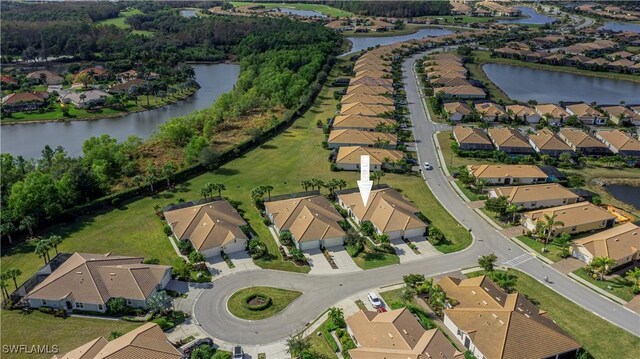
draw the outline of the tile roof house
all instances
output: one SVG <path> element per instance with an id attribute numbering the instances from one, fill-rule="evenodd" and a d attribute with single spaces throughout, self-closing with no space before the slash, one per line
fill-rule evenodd
<path id="1" fill-rule="evenodd" d="M 581 346 L 542 311 L 522 295 L 518 293 L 507 294 L 484 275 L 475 278 L 463 279 L 444 277 L 438 283 L 448 297 L 455 300 L 458 304 L 444 311 L 444 324 L 467 349 L 478 358 L 495 359 L 544 358 L 574 358 Z"/>
<path id="2" fill-rule="evenodd" d="M 2 74 L 0 76 L 0 83 L 6 85 L 12 85 L 16 86 L 19 84 L 18 80 L 11 76 L 10 76 Z"/>
<path id="3" fill-rule="evenodd" d="M 488 137 L 491 139 L 497 150 L 510 154 L 532 154 L 535 152 L 527 140 L 521 132 L 516 129 L 504 127 L 493 127 L 488 129 Z"/>
<path id="4" fill-rule="evenodd" d="M 41 108 L 47 105 L 48 93 L 43 91 L 39 91 L 37 92 L 19 92 L 8 94 L 2 98 L 2 110 L 14 112 L 31 111 Z"/>
<path id="5" fill-rule="evenodd" d="M 602 130 L 596 132 L 596 137 L 600 140 L 614 153 L 626 156 L 633 156 L 640 157 L 640 141 L 621 131 L 617 130 Z"/>
<path id="6" fill-rule="evenodd" d="M 572 256 L 588 264 L 596 257 L 607 257 L 612 259 L 616 262 L 615 267 L 620 267 L 638 260 L 640 260 L 640 227 L 632 223 L 626 223 L 575 241 L 570 244 Z"/>
<path id="7" fill-rule="evenodd" d="M 391 119 L 379 117 L 359 115 L 337 115 L 332 122 L 332 129 L 336 130 L 343 129 L 354 129 L 364 131 L 374 131 L 380 126 L 393 127 L 396 123 Z"/>
<path id="8" fill-rule="evenodd" d="M 183 241 L 189 240 L 195 249 L 201 252 L 208 258 L 219 255 L 223 252 L 230 253 L 244 251 L 247 245 L 248 237 L 241 228 L 247 224 L 234 207 L 226 200 L 217 200 L 207 203 L 178 208 L 170 209 L 164 212 L 165 219 L 172 229 L 176 239 Z"/>
<path id="9" fill-rule="evenodd" d="M 356 94 L 379 95 L 392 92 L 390 88 L 380 86 L 356 85 L 351 85 L 347 87 L 346 95 Z"/>
<path id="10" fill-rule="evenodd" d="M 322 247 L 329 247 L 343 245 L 345 233 L 340 224 L 344 219 L 330 202 L 322 194 L 303 197 L 270 201 L 265 202 L 265 210 L 277 233 L 286 230 L 291 232 L 296 247 L 301 250 L 316 249 Z"/>
<path id="11" fill-rule="evenodd" d="M 564 153 L 567 153 L 573 156 L 575 155 L 574 151 L 563 140 L 550 130 L 546 128 L 543 128 L 536 133 L 529 136 L 529 142 L 536 152 L 552 156 L 557 157 Z"/>
<path id="12" fill-rule="evenodd" d="M 353 217 L 358 224 L 364 221 L 370 221 L 375 228 L 378 234 L 387 234 L 390 239 L 410 238 L 423 236 L 427 226 L 416 214 L 421 211 L 412 203 L 396 190 L 389 188 L 371 190 L 367 206 L 363 204 L 361 196 L 359 192 L 347 193 L 338 195 L 338 203 L 348 211 L 349 215 Z"/>
<path id="13" fill-rule="evenodd" d="M 574 128 L 561 128 L 557 136 L 573 149 L 573 151 L 588 155 L 609 155 L 612 153 L 605 144 L 595 138 L 592 134 L 580 129 Z"/>
<path id="14" fill-rule="evenodd" d="M 474 105 L 476 109 L 481 115 L 483 121 L 488 122 L 492 122 L 507 119 L 507 113 L 501 105 L 491 102 L 485 102 L 481 103 L 478 103 Z"/>
<path id="15" fill-rule="evenodd" d="M 480 88 L 474 86 L 466 85 L 462 85 L 460 86 L 436 87 L 433 90 L 435 95 L 441 93 L 445 98 L 468 99 L 484 99 L 486 96 L 485 92 Z"/>
<path id="16" fill-rule="evenodd" d="M 527 106 L 515 104 L 513 105 L 507 105 L 505 108 L 508 115 L 514 117 L 514 119 L 521 119 L 529 123 L 537 123 L 541 120 L 541 115 L 536 112 L 534 108 Z"/>
<path id="17" fill-rule="evenodd" d="M 28 73 L 25 77 L 32 83 L 44 83 L 48 85 L 60 85 L 64 82 L 64 78 L 58 74 L 54 72 L 46 70 L 42 70 L 40 71 L 36 71 Z"/>
<path id="18" fill-rule="evenodd" d="M 391 170 L 397 167 L 396 163 L 404 159 L 404 153 L 400 151 L 381 148 L 354 146 L 345 146 L 339 148 L 335 158 L 336 167 L 342 170 L 356 171 L 360 171 L 360 157 L 363 155 L 368 155 L 370 162 L 370 171 L 381 170 Z"/>
<path id="19" fill-rule="evenodd" d="M 358 347 L 349 351 L 350 357 L 354 359 L 418 359 L 429 358 L 452 359 L 464 359 L 464 354 L 458 351 L 438 329 L 425 330 L 407 308 L 403 308 L 381 313 L 370 311 L 359 311 L 346 319 L 347 329 Z"/>
<path id="20" fill-rule="evenodd" d="M 530 165 L 468 165 L 467 169 L 472 176 L 477 180 L 481 179 L 485 180 L 490 184 L 502 184 L 506 185 L 519 184 L 529 184 L 542 183 L 546 182 L 548 177 L 546 173 L 541 170 L 538 166 Z"/>
<path id="21" fill-rule="evenodd" d="M 604 209 L 589 202 L 579 202 L 577 203 L 562 206 L 536 210 L 523 213 L 521 218 L 523 226 L 532 232 L 536 232 L 536 223 L 539 221 L 544 221 L 545 215 L 551 217 L 556 214 L 556 220 L 564 223 L 563 225 L 554 227 L 552 231 L 552 235 L 558 235 L 562 233 L 574 234 L 579 233 L 596 230 L 613 226 L 616 217 Z"/>
<path id="22" fill-rule="evenodd" d="M 365 75 L 361 76 L 355 77 L 350 80 L 349 86 L 359 85 L 376 86 L 381 86 L 387 88 L 391 90 L 393 86 L 393 83 L 391 79 L 369 76 Z"/>
<path id="23" fill-rule="evenodd" d="M 578 103 L 576 104 L 569 105 L 564 109 L 571 115 L 575 116 L 582 122 L 587 125 L 602 125 L 606 123 L 606 116 L 601 113 L 589 105 L 582 103 Z"/>
<path id="24" fill-rule="evenodd" d="M 636 126 L 640 126 L 640 114 L 633 111 L 624 106 L 618 105 L 613 106 L 606 106 L 601 109 L 608 114 L 611 121 L 618 125 L 622 125 L 624 123 L 628 123 L 632 124 Z"/>
<path id="25" fill-rule="evenodd" d="M 108 73 L 106 69 L 99 67 L 89 67 L 80 71 L 74 75 L 73 80 L 74 83 L 78 83 L 80 78 L 80 76 L 85 75 L 85 74 L 97 80 L 103 80 L 107 78 L 108 77 Z"/>
<path id="26" fill-rule="evenodd" d="M 465 103 L 461 102 L 449 102 L 443 104 L 443 109 L 446 110 L 449 115 L 449 120 L 455 122 L 459 122 L 465 120 L 467 116 L 471 115 L 473 111 L 470 106 Z"/>
<path id="27" fill-rule="evenodd" d="M 87 343 L 64 354 L 56 354 L 50 359 L 121 359 L 128 358 L 181 359 L 184 357 L 182 353 L 176 349 L 168 339 L 158 324 L 152 323 L 147 323 L 111 341 L 107 341 L 104 337 L 99 337 Z"/>
<path id="28" fill-rule="evenodd" d="M 570 116 L 563 108 L 555 104 L 543 104 L 534 106 L 535 111 L 544 118 L 549 117 L 549 121 L 554 120 L 561 121 Z"/>
<path id="29" fill-rule="evenodd" d="M 526 209 L 544 208 L 576 203 L 580 200 L 580 196 L 559 184 L 555 183 L 549 183 L 547 184 L 541 184 L 503 187 L 499 187 L 489 190 L 488 194 L 490 198 L 495 198 L 503 196 L 506 197 L 509 204 L 515 204 Z"/>
<path id="30" fill-rule="evenodd" d="M 31 290 L 26 297 L 30 307 L 36 308 L 42 306 L 71 310 L 76 309 L 88 311 L 105 312 L 107 302 L 112 298 L 124 298 L 129 306 L 137 308 L 146 308 L 149 297 L 164 288 L 171 278 L 171 266 L 144 264 L 142 257 L 115 256 L 110 253 L 102 254 L 74 253 L 45 279 Z"/>
<path id="31" fill-rule="evenodd" d="M 493 146 L 490 139 L 482 129 L 475 127 L 470 127 L 458 125 L 453 128 L 453 136 L 456 142 L 461 150 L 493 150 Z"/>
<path id="32" fill-rule="evenodd" d="M 395 148 L 398 143 L 396 135 L 383 132 L 379 132 L 363 131 L 355 129 L 335 129 L 330 132 L 327 142 L 329 148 L 336 148 L 346 146 L 376 147 L 385 148 Z"/>
<path id="33" fill-rule="evenodd" d="M 341 104 L 355 103 L 372 104 L 376 104 L 392 106 L 394 105 L 394 101 L 390 98 L 385 96 L 378 95 L 356 94 L 349 94 L 343 96 L 341 100 Z"/>
<path id="34" fill-rule="evenodd" d="M 122 83 L 118 83 L 113 85 L 109 87 L 108 92 L 111 93 L 115 94 L 120 93 L 128 93 L 131 89 L 133 86 L 140 88 L 145 85 L 144 84 L 145 80 L 139 78 L 136 78 L 129 80 Z"/>
<path id="35" fill-rule="evenodd" d="M 340 115 L 357 115 L 376 116 L 380 116 L 384 114 L 389 113 L 395 110 L 393 106 L 373 104 L 353 103 L 349 103 L 347 104 L 343 104 L 340 111 Z"/>
<path id="36" fill-rule="evenodd" d="M 104 104 L 106 98 L 110 96 L 109 94 L 103 91 L 99 90 L 90 90 L 81 92 L 69 91 L 60 98 L 65 103 L 69 103 L 73 104 L 77 108 L 85 108 L 93 106 L 99 106 Z M 82 97 L 84 94 L 84 98 Z"/>

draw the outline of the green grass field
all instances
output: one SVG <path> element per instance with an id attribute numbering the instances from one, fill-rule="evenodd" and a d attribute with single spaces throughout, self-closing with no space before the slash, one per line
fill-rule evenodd
<path id="1" fill-rule="evenodd" d="M 262 5 L 266 8 L 288 8 L 301 10 L 314 11 L 319 12 L 325 15 L 333 17 L 350 17 L 355 15 L 353 13 L 329 6 L 325 5 L 318 4 L 298 3 L 270 3 L 248 2 L 244 2 L 232 1 L 233 6 L 236 7 L 248 5 Z"/>
<path id="2" fill-rule="evenodd" d="M 592 284 L 628 302 L 633 299 L 634 295 L 631 288 L 632 284 L 628 279 L 624 277 L 616 276 L 616 278 L 609 280 L 606 279 L 602 281 L 593 278 L 583 267 L 573 272 L 573 273 L 586 280 Z"/>
<path id="3" fill-rule="evenodd" d="M 108 19 L 97 22 L 97 24 L 104 25 L 115 25 L 116 27 L 125 29 L 131 26 L 125 23 L 125 19 L 130 16 L 143 14 L 141 10 L 131 8 L 121 12 L 117 18 Z"/>
<path id="4" fill-rule="evenodd" d="M 259 320 L 268 318 L 278 314 L 302 294 L 302 292 L 271 287 L 260 286 L 256 286 L 242 289 L 234 293 L 228 300 L 227 305 L 229 312 L 239 318 L 247 320 Z M 261 294 L 271 299 L 271 304 L 266 308 L 262 310 L 253 310 L 248 307 L 247 302 L 248 296 L 253 294 Z"/>
<path id="5" fill-rule="evenodd" d="M 328 319 L 320 325 L 313 333 L 306 337 L 306 339 L 311 346 L 310 352 L 315 354 L 319 358 L 324 358 L 329 359 L 338 358 L 338 356 L 331 347 L 323 335 L 318 335 L 315 333 L 322 333 L 329 320 Z"/>
<path id="6" fill-rule="evenodd" d="M 519 236 L 516 238 L 525 244 L 539 254 L 554 262 L 557 262 L 563 259 L 561 256 L 561 248 L 557 246 L 551 242 L 547 245 L 546 252 L 543 252 L 544 243 L 540 241 L 534 239 L 528 236 Z"/>
<path id="7" fill-rule="evenodd" d="M 112 331 L 119 331 L 125 334 L 142 324 L 118 320 L 91 319 L 70 317 L 65 319 L 61 318 L 56 318 L 51 315 L 42 313 L 36 310 L 29 314 L 23 314 L 19 311 L 0 310 L 0 319 L 2 323 L 1 340 L 3 345 L 47 345 L 51 346 L 57 345 L 61 354 L 67 352 L 100 336 L 107 338 Z M 24 353 L 18 354 L 14 353 L 6 356 L 14 359 L 28 359 L 49 358 L 54 354 L 30 354 Z"/>

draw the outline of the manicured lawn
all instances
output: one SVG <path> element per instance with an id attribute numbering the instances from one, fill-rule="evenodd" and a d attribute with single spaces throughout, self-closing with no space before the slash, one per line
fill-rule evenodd
<path id="1" fill-rule="evenodd" d="M 100 21 L 96 24 L 105 25 L 114 25 L 119 28 L 124 28 L 122 29 L 130 28 L 130 25 L 125 22 L 126 17 L 143 14 L 140 10 L 136 9 L 127 9 L 129 10 L 122 11 L 117 18 L 114 18 Z"/>
<path id="2" fill-rule="evenodd" d="M 624 300 L 629 301 L 633 299 L 634 295 L 631 288 L 632 284 L 627 278 L 616 276 L 610 280 L 605 279 L 602 281 L 593 278 L 583 267 L 573 272 L 573 273 L 586 280 L 592 284 Z"/>
<path id="3" fill-rule="evenodd" d="M 320 325 L 314 332 L 307 337 L 307 340 L 311 346 L 310 352 L 315 354 L 318 358 L 338 358 L 338 356 L 327 341 L 322 333 L 329 319 L 328 319 Z M 317 333 L 321 333 L 319 336 Z"/>
<path id="4" fill-rule="evenodd" d="M 271 317 L 279 313 L 287 307 L 292 302 L 302 294 L 302 292 L 271 287 L 259 286 L 244 288 L 232 294 L 227 303 L 227 307 L 232 314 L 239 318 L 249 320 L 259 320 Z M 260 294 L 266 298 L 270 298 L 271 302 L 266 308 L 259 310 L 251 310 L 247 304 L 248 298 L 254 294 Z"/>
<path id="5" fill-rule="evenodd" d="M 352 258 L 357 265 L 364 270 L 377 268 L 400 263 L 398 255 L 378 252 L 365 248 L 366 249 L 356 257 Z"/>
<path id="6" fill-rule="evenodd" d="M 466 157 L 460 157 L 456 155 L 453 151 L 451 147 L 452 140 L 451 139 L 451 132 L 441 132 L 437 134 L 437 138 L 443 155 L 444 160 L 448 169 L 450 173 L 456 172 L 460 167 L 465 166 L 472 164 L 479 164 L 481 163 L 486 164 L 496 162 L 491 159 L 478 159 Z"/>
<path id="7" fill-rule="evenodd" d="M 230 3 L 232 3 L 234 7 L 249 5 L 262 5 L 266 8 L 288 8 L 302 10 L 314 11 L 322 13 L 325 15 L 333 17 L 351 17 L 355 15 L 350 12 L 329 6 L 325 5 L 318 4 L 300 3 L 268 3 L 240 2 L 234 1 Z"/>
<path id="8" fill-rule="evenodd" d="M 508 221 L 503 221 L 503 218 L 500 217 L 500 215 L 483 207 L 484 208 L 480 208 L 481 213 L 482 212 L 490 218 L 497 224 L 501 227 L 504 228 L 508 228 L 513 226 L 513 224 L 511 221 L 511 214 L 509 214 L 507 218 L 504 218 Z"/>
<path id="9" fill-rule="evenodd" d="M 557 262 L 563 259 L 561 256 L 561 248 L 557 246 L 551 242 L 547 245 L 547 251 L 543 252 L 544 243 L 540 241 L 534 239 L 528 236 L 519 236 L 516 238 L 525 244 L 538 253 L 538 254 L 543 256 L 554 262 Z"/>
<path id="10" fill-rule="evenodd" d="M 57 345 L 60 353 L 65 353 L 100 336 L 107 338 L 112 331 L 119 331 L 125 334 L 142 324 L 133 322 L 96 319 L 78 318 L 71 317 L 64 319 L 55 317 L 35 311 L 29 314 L 24 314 L 20 311 L 1 310 L 0 317 L 3 328 L 1 332 L 1 340 L 3 345 L 46 345 L 50 346 Z M 50 358 L 53 354 L 22 354 L 10 354 L 6 358 L 23 359 Z"/>
<path id="11" fill-rule="evenodd" d="M 547 311 L 549 317 L 565 330 L 596 358 L 628 358 L 633 357 L 632 353 L 640 351 L 640 340 L 633 335 L 586 310 L 548 288 L 524 273 L 514 270 L 509 271 L 518 277 L 516 289 L 530 299 L 533 299 L 540 309 Z"/>
<path id="12" fill-rule="evenodd" d="M 379 293 L 386 305 L 388 310 L 392 309 L 390 307 L 392 303 L 399 303 L 404 305 L 404 304 L 401 298 L 401 292 L 404 288 L 397 288 L 399 289 L 390 290 L 382 292 Z M 409 304 L 412 304 L 417 305 L 417 303 L 415 298 L 415 296 Z"/>

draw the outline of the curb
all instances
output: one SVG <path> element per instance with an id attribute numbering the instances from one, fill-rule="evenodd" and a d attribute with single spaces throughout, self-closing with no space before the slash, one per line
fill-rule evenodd
<path id="1" fill-rule="evenodd" d="M 611 300 L 616 302 L 624 306 L 627 302 L 620 298 L 590 283 L 584 279 L 573 273 L 568 273 L 568 277 L 581 284 L 610 299 Z"/>

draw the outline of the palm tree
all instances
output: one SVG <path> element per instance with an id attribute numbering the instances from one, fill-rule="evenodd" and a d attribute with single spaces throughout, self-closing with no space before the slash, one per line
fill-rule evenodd
<path id="1" fill-rule="evenodd" d="M 405 305 L 413 301 L 414 296 L 415 298 L 416 293 L 414 289 L 408 286 L 405 286 L 400 293 L 400 298 Z"/>
<path id="2" fill-rule="evenodd" d="M 212 185 L 212 189 L 217 191 L 218 193 L 218 197 L 221 197 L 221 192 L 225 190 L 226 190 L 226 186 L 224 184 L 220 183 L 215 183 Z"/>
<path id="3" fill-rule="evenodd" d="M 515 223 L 515 217 L 518 211 L 519 212 L 522 208 L 522 207 L 516 204 L 511 204 L 507 206 L 506 211 L 508 213 L 512 213 L 512 222 Z"/>
<path id="4" fill-rule="evenodd" d="M 203 197 L 204 200 L 206 200 L 208 196 L 209 192 L 209 190 L 205 187 L 204 187 L 200 189 L 200 193 Z"/>
<path id="5" fill-rule="evenodd" d="M 22 276 L 22 271 L 20 269 L 14 268 L 9 268 L 5 273 L 7 277 L 7 279 L 11 278 L 13 280 L 16 291 L 18 289 L 17 280 L 17 276 L 18 278 L 21 274 Z"/>
<path id="6" fill-rule="evenodd" d="M 612 267 L 616 264 L 615 260 L 612 259 L 608 257 L 602 256 L 604 257 L 597 257 L 592 260 L 591 265 L 592 267 L 596 269 L 599 275 L 599 279 L 600 281 L 604 280 L 604 275 L 608 273 L 611 267 Z"/>
<path id="7" fill-rule="evenodd" d="M 48 263 L 49 259 L 49 254 L 48 252 L 51 247 L 50 241 L 43 239 L 36 243 L 36 246 L 34 252 L 39 257 L 43 258 L 45 265 Z"/>
<path id="8" fill-rule="evenodd" d="M 48 239 L 50 243 L 53 247 L 55 249 L 56 255 L 58 254 L 58 250 L 57 246 L 62 243 L 62 237 L 57 235 L 53 235 L 48 238 Z"/>
<path id="9" fill-rule="evenodd" d="M 286 340 L 286 352 L 293 357 L 298 357 L 304 352 L 310 349 L 311 345 L 308 341 L 299 336 L 293 336 Z"/>
<path id="10" fill-rule="evenodd" d="M 34 237 L 33 233 L 33 229 L 37 223 L 37 222 L 34 217 L 30 216 L 26 216 L 20 221 L 19 228 L 21 230 L 28 230 L 30 238 Z"/>
<path id="11" fill-rule="evenodd" d="M 379 185 L 382 177 L 386 175 L 385 174 L 383 171 L 377 170 L 375 171 L 373 171 L 370 175 L 370 179 L 373 181 L 377 181 L 377 185 Z"/>
<path id="12" fill-rule="evenodd" d="M 326 188 L 329 189 L 330 194 L 333 195 L 334 192 L 337 187 L 338 187 L 337 180 L 333 179 L 324 184 Z"/>
<path id="13" fill-rule="evenodd" d="M 267 192 L 268 198 L 270 201 L 271 197 L 271 191 L 275 190 L 274 189 L 274 187 L 270 185 L 265 185 L 261 187 L 263 187 L 263 190 Z"/>
<path id="14" fill-rule="evenodd" d="M 640 267 L 637 267 L 633 269 L 626 272 L 626 276 L 631 280 L 633 281 L 633 284 L 632 289 L 635 294 L 639 289 L 640 291 Z"/>
<path id="15" fill-rule="evenodd" d="M 306 193 L 311 185 L 311 181 L 307 180 L 302 180 L 300 183 L 302 188 L 303 188 Z"/>
<path id="16" fill-rule="evenodd" d="M 0 224 L 0 231 L 2 236 L 6 236 L 8 238 L 9 244 L 13 243 L 12 237 L 12 233 L 14 233 L 16 228 L 14 224 L 12 222 L 8 221 L 2 221 L 4 222 Z"/>
<path id="17" fill-rule="evenodd" d="M 339 326 L 344 323 L 344 313 L 342 309 L 340 308 L 335 307 L 331 307 L 328 312 L 328 316 L 333 322 L 334 323 Z"/>
<path id="18" fill-rule="evenodd" d="M 321 180 L 316 178 L 312 178 L 311 181 L 312 191 L 316 186 L 318 189 L 319 190 L 323 185 L 325 183 Z"/>
<path id="19" fill-rule="evenodd" d="M 491 277 L 495 284 L 507 292 L 510 292 L 515 285 L 517 280 L 516 276 L 508 272 L 496 271 Z"/>
<path id="20" fill-rule="evenodd" d="M 162 174 L 166 179 L 167 183 L 167 187 L 170 187 L 170 179 L 172 175 L 177 171 L 176 167 L 172 161 L 168 161 L 170 162 L 165 163 L 162 168 Z"/>
<path id="21" fill-rule="evenodd" d="M 486 272 L 493 272 L 495 264 L 497 260 L 497 256 L 493 253 L 490 254 L 481 256 L 478 258 L 478 262 L 479 266 L 483 268 Z"/>
<path id="22" fill-rule="evenodd" d="M 480 193 L 483 193 L 484 187 L 488 184 L 488 180 L 484 179 L 478 179 L 476 182 L 477 185 L 480 186 Z"/>
<path id="23" fill-rule="evenodd" d="M 548 243 L 552 237 L 554 233 L 553 231 L 555 227 L 564 226 L 564 222 L 556 220 L 557 215 L 555 213 L 551 216 L 544 214 L 544 220 L 536 222 L 536 231 L 542 233 L 545 239 L 543 248 L 543 252 L 546 252 L 546 248 Z"/>
<path id="24" fill-rule="evenodd" d="M 446 294 L 438 284 L 431 289 L 429 297 L 429 304 L 435 312 L 440 312 L 444 307 L 446 300 Z"/>
<path id="25" fill-rule="evenodd" d="M 343 179 L 338 179 L 336 183 L 337 183 L 338 188 L 341 190 L 347 186 L 347 182 Z"/>

